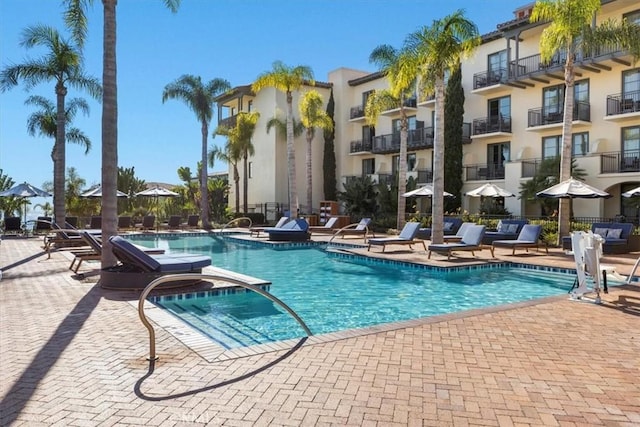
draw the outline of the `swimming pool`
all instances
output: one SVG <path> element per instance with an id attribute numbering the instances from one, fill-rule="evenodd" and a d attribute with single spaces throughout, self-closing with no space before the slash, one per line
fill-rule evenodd
<path id="1" fill-rule="evenodd" d="M 169 253 L 186 251 L 211 254 L 214 266 L 270 281 L 270 291 L 297 312 L 314 334 L 320 334 L 479 308 L 518 302 L 567 293 L 575 276 L 565 273 L 504 265 L 452 271 L 426 268 L 398 262 L 385 263 L 360 256 L 325 251 L 317 247 L 297 247 L 281 250 L 239 243 L 227 238 L 223 240 L 207 236 L 167 237 L 135 237 L 136 243 L 165 248 Z M 152 301 L 190 324 L 225 348 L 235 348 L 305 336 L 304 331 L 291 316 L 262 296 L 244 290 L 240 292 L 209 292 L 155 297 Z"/>

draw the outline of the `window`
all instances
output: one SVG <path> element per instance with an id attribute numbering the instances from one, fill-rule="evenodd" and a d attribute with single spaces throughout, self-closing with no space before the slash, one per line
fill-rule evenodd
<path id="1" fill-rule="evenodd" d="M 574 94 L 575 102 L 584 102 L 589 103 L 589 79 L 584 80 L 576 81 L 574 84 Z"/>
<path id="2" fill-rule="evenodd" d="M 551 115 L 562 114 L 563 110 L 564 100 L 564 92 L 565 88 L 564 84 L 543 88 L 543 116 L 546 118 Z"/>
<path id="3" fill-rule="evenodd" d="M 561 135 L 555 135 L 557 136 L 544 137 L 542 140 L 542 156 L 544 159 L 556 157 L 560 156 L 561 146 Z"/>
<path id="4" fill-rule="evenodd" d="M 366 159 L 362 159 L 362 174 L 365 175 L 374 174 L 375 172 L 375 158 L 370 158 Z"/>
<path id="5" fill-rule="evenodd" d="M 363 107 L 367 105 L 367 102 L 370 95 L 375 91 L 371 90 L 362 93 L 362 105 Z"/>
<path id="6" fill-rule="evenodd" d="M 623 94 L 623 98 L 633 98 L 633 94 L 640 92 L 640 69 L 635 69 L 623 72 L 623 80 L 622 84 L 623 86 L 622 90 Z"/>
<path id="7" fill-rule="evenodd" d="M 509 96 L 500 98 L 493 99 L 488 101 L 488 106 L 489 118 L 492 119 L 505 118 L 510 117 L 510 97 Z"/>
<path id="8" fill-rule="evenodd" d="M 640 157 L 640 126 L 633 126 L 633 127 L 622 128 L 622 149 L 624 157 Z"/>
<path id="9" fill-rule="evenodd" d="M 491 144 L 487 145 L 487 166 L 488 178 L 493 178 L 504 179 L 504 164 L 510 160 L 510 142 L 505 143 Z"/>
<path id="10" fill-rule="evenodd" d="M 375 136 L 375 127 L 366 125 L 362 127 L 362 142 L 365 144 L 370 144 L 373 140 Z"/>
<path id="11" fill-rule="evenodd" d="M 417 160 L 416 153 L 407 153 L 407 172 L 415 171 L 415 169 L 417 164 Z M 394 175 L 398 173 L 399 169 L 399 161 L 400 155 L 394 155 L 392 162 L 392 174 Z"/>
<path id="12" fill-rule="evenodd" d="M 630 22 L 637 23 L 635 24 L 640 24 L 640 10 L 636 10 L 631 12 L 630 12 L 623 15 L 623 18 Z"/>
<path id="13" fill-rule="evenodd" d="M 247 108 L 248 106 L 248 112 L 251 112 L 253 109 L 253 102 L 254 101 L 250 100 L 248 102 Z"/>
<path id="14" fill-rule="evenodd" d="M 408 124 L 408 130 L 415 130 L 417 127 L 417 123 L 416 116 L 412 116 L 407 118 Z M 401 119 L 394 119 L 392 122 L 392 127 L 393 133 L 399 133 L 401 129 Z"/>
<path id="15" fill-rule="evenodd" d="M 572 156 L 576 157 L 578 156 L 582 156 L 586 155 L 589 151 L 589 132 L 584 132 L 582 133 L 574 133 L 572 136 L 573 140 L 572 149 Z"/>
<path id="16" fill-rule="evenodd" d="M 494 84 L 500 82 L 506 76 L 507 62 L 507 50 L 502 51 L 488 55 L 488 70 L 487 75 L 489 84 Z"/>

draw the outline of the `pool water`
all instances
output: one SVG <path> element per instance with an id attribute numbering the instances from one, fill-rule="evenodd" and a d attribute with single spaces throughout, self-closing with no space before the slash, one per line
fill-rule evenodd
<path id="1" fill-rule="evenodd" d="M 210 255 L 215 266 L 272 282 L 269 291 L 291 307 L 305 322 L 314 334 L 326 333 L 479 308 L 517 302 L 566 293 L 571 287 L 575 276 L 569 274 L 521 268 L 502 267 L 446 272 L 404 265 L 376 262 L 358 257 L 340 257 L 313 247 L 282 250 L 253 246 L 203 236 L 174 238 L 150 237 L 134 240 L 139 244 L 162 247 L 171 252 L 205 253 Z M 203 332 L 226 349 L 306 336 L 304 331 L 292 317 L 278 306 L 265 298 L 251 291 L 213 295 L 205 293 L 157 298 L 153 301 Z"/>

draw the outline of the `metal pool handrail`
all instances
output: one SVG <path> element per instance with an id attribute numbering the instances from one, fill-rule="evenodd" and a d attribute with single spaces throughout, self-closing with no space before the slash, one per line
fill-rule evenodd
<path id="1" fill-rule="evenodd" d="M 252 226 L 252 222 L 251 218 L 247 217 L 238 217 L 240 218 L 235 218 L 222 226 L 220 230 L 221 233 L 225 228 L 226 228 L 232 224 L 241 220 L 248 220 L 249 224 L 248 228 L 250 228 Z"/>
<path id="2" fill-rule="evenodd" d="M 219 280 L 231 283 L 253 291 L 263 296 L 279 305 L 287 311 L 301 326 L 309 337 L 313 334 L 306 324 L 289 306 L 273 295 L 256 286 L 234 278 L 219 275 L 195 273 L 186 273 L 184 274 L 175 274 L 162 276 L 154 280 L 147 285 L 139 297 L 138 312 L 141 321 L 149 331 L 150 349 L 148 360 L 157 360 L 155 348 L 155 331 L 153 327 L 146 317 L 144 311 L 144 302 L 151 291 L 157 286 L 164 283 L 186 280 Z"/>
<path id="3" fill-rule="evenodd" d="M 334 233 L 328 242 L 328 244 L 332 242 L 334 238 L 341 234 L 345 230 L 356 228 L 359 224 L 357 223 L 353 223 L 348 225 L 341 228 Z M 365 244 L 366 242 L 366 237 L 368 236 L 369 232 L 369 227 L 365 225 L 365 234 L 364 232 L 365 240 Z"/>

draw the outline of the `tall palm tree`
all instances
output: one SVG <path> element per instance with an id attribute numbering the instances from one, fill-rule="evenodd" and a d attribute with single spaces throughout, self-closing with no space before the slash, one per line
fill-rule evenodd
<path id="1" fill-rule="evenodd" d="M 390 109 L 399 109 L 400 115 L 400 146 L 398 172 L 398 183 L 397 228 L 401 229 L 404 225 L 405 221 L 406 199 L 401 195 L 406 192 L 407 160 L 408 118 L 406 104 L 407 100 L 415 96 L 417 71 L 415 64 L 405 50 L 395 48 L 389 45 L 380 45 L 373 50 L 368 60 L 377 65 L 385 75 L 389 84 L 388 89 L 376 91 L 368 98 L 365 107 L 365 118 L 368 125 L 375 125 L 381 112 Z"/>
<path id="2" fill-rule="evenodd" d="M 105 248 L 102 252 L 101 265 L 105 267 L 115 264 L 116 260 L 110 249 L 109 237 L 117 234 L 117 177 L 118 173 L 117 150 L 117 78 L 116 71 L 117 67 L 116 56 L 116 8 L 117 0 L 102 0 L 104 21 L 103 28 L 103 72 L 102 81 L 104 92 L 103 96 L 102 135 L 102 239 Z M 84 47 L 87 31 L 87 24 L 86 9 L 94 0 L 63 0 L 67 6 L 64 15 L 65 22 L 72 32 L 72 36 L 80 48 Z M 162 0 L 172 12 L 176 12 L 181 0 Z"/>
<path id="3" fill-rule="evenodd" d="M 316 128 L 320 129 L 323 131 L 333 129 L 333 122 L 323 107 L 324 102 L 320 93 L 315 90 L 311 90 L 303 94 L 299 104 L 299 109 L 301 121 L 306 130 L 306 140 L 307 144 L 306 163 L 307 191 L 307 207 L 308 213 L 312 213 L 312 141 L 315 135 Z"/>
<path id="4" fill-rule="evenodd" d="M 84 74 L 83 65 L 83 59 L 81 51 L 69 41 L 63 38 L 57 30 L 51 27 L 43 25 L 36 25 L 25 29 L 22 34 L 20 45 L 28 49 L 38 47 L 46 49 L 45 55 L 37 59 L 27 59 L 24 63 L 11 65 L 2 70 L 0 74 L 0 90 L 5 91 L 18 85 L 20 81 L 24 82 L 28 89 L 42 83 L 55 82 L 56 106 L 56 139 L 53 150 L 54 164 L 54 214 L 56 221 L 64 221 L 65 215 L 65 164 L 66 112 L 65 103 L 68 87 L 87 91 L 93 98 L 100 99 L 102 95 L 102 89 L 99 82 L 96 78 Z"/>
<path id="5" fill-rule="evenodd" d="M 425 26 L 408 36 L 406 40 L 406 47 L 419 69 L 420 85 L 426 93 L 435 93 L 435 129 L 433 156 L 433 185 L 434 189 L 432 199 L 432 242 L 437 243 L 442 243 L 444 233 L 443 226 L 444 204 L 443 200 L 444 184 L 444 124 L 445 72 L 453 73 L 463 58 L 469 57 L 480 43 L 479 33 L 476 25 L 465 17 L 461 9 L 441 19 L 433 21 L 432 26 Z"/>
<path id="6" fill-rule="evenodd" d="M 55 139 L 57 132 L 57 116 L 54 104 L 49 100 L 41 96 L 36 95 L 28 97 L 24 105 L 33 105 L 41 108 L 29 116 L 27 120 L 27 130 L 29 135 L 33 136 L 37 135 Z M 68 125 L 72 122 L 79 109 L 87 116 L 89 115 L 89 106 L 85 99 L 79 98 L 72 98 L 66 103 L 65 122 Z M 91 150 L 91 141 L 88 136 L 78 128 L 67 126 L 65 138 L 66 142 L 72 143 L 83 146 L 86 154 Z M 55 162 L 55 143 L 52 149 L 51 156 Z"/>
<path id="7" fill-rule="evenodd" d="M 595 52 L 602 46 L 618 46 L 629 51 L 636 61 L 640 56 L 640 26 L 626 21 L 607 20 L 593 26 L 595 14 L 601 9 L 601 0 L 545 0 L 536 2 L 530 16 L 530 22 L 549 22 L 548 26 L 543 30 L 539 45 L 542 62 L 549 62 L 555 54 L 566 55 L 564 66 L 564 81 L 565 85 L 560 170 L 560 181 L 568 180 L 571 175 L 572 139 L 572 125 L 574 105 L 575 59 L 577 53 Z M 558 239 L 570 233 L 570 200 L 561 198 L 558 213 L 559 224 Z"/>
<path id="8" fill-rule="evenodd" d="M 162 95 L 163 104 L 167 99 L 178 99 L 184 101 L 195 114 L 201 126 L 201 158 L 202 164 L 200 175 L 201 209 L 201 220 L 204 229 L 210 229 L 209 206 L 207 184 L 208 179 L 207 160 L 207 141 L 209 133 L 209 125 L 213 115 L 214 103 L 214 98 L 218 95 L 230 89 L 231 85 L 227 80 L 218 78 L 213 79 L 204 85 L 200 76 L 187 75 L 182 76 L 173 82 L 166 85 Z"/>
<path id="9" fill-rule="evenodd" d="M 242 157 L 242 152 L 239 147 L 239 145 L 235 143 L 235 137 L 227 135 L 227 141 L 223 149 L 217 146 L 215 146 L 209 151 L 208 160 L 210 166 L 213 167 L 216 158 L 217 159 L 225 162 L 233 166 L 233 178 L 235 186 L 235 213 L 240 212 L 240 187 L 239 182 L 240 180 L 238 168 L 238 163 Z M 227 130 L 233 135 L 234 131 L 232 128 Z"/>
<path id="10" fill-rule="evenodd" d="M 287 130 L 286 128 L 287 151 L 288 177 L 288 191 L 290 202 L 289 210 L 292 218 L 296 218 L 298 210 L 298 200 L 296 184 L 295 159 L 294 133 L 293 120 L 293 91 L 299 90 L 304 84 L 315 85 L 311 68 L 307 66 L 298 66 L 292 67 L 286 65 L 280 61 L 273 62 L 273 69 L 258 76 L 252 87 L 253 92 L 257 94 L 261 90 L 268 87 L 272 87 L 286 94 L 286 101 L 287 105 L 286 118 Z"/>
<path id="11" fill-rule="evenodd" d="M 252 142 L 252 138 L 260 115 L 256 112 L 242 112 L 238 114 L 236 122 L 237 135 L 238 141 L 237 140 L 238 148 L 242 154 L 243 164 L 243 206 L 245 214 L 248 210 L 248 157 L 254 155 L 255 149 Z"/>

